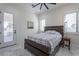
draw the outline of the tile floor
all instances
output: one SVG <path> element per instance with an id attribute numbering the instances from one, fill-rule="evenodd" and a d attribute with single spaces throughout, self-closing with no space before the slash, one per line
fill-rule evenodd
<path id="1" fill-rule="evenodd" d="M 15 47 L 17 46 L 9 46 L 11 47 L 1 48 L 0 51 L 0 56 L 32 56 L 34 55 L 27 50 L 20 48 Z"/>
<path id="2" fill-rule="evenodd" d="M 17 46 L 9 46 L 11 47 L 1 48 L 0 51 L 0 56 L 35 56 L 27 50 L 20 48 L 15 47 Z M 70 51 L 67 49 L 67 47 L 63 48 L 60 48 L 60 49 L 56 55 L 57 56 L 79 56 L 79 47 L 72 47 Z"/>
<path id="3" fill-rule="evenodd" d="M 60 49 L 56 55 L 57 56 L 79 56 L 79 47 L 71 47 L 70 52 L 67 47 L 63 47 L 65 48 L 60 48 Z"/>

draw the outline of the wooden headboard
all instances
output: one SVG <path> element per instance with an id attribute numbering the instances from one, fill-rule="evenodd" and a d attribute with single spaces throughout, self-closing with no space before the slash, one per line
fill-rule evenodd
<path id="1" fill-rule="evenodd" d="M 64 35 L 63 32 L 63 26 L 46 26 L 45 29 L 45 31 L 52 30 L 54 30 L 60 32 L 62 36 Z"/>

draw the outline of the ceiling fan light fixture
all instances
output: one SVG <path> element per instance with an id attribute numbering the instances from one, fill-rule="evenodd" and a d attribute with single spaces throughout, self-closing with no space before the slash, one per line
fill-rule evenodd
<path id="1" fill-rule="evenodd" d="M 46 5 L 49 4 L 56 5 L 56 3 L 39 3 L 35 5 L 32 4 L 32 8 L 36 7 L 36 6 L 40 5 L 40 11 L 43 5 L 44 5 L 48 11 L 49 7 Z"/>

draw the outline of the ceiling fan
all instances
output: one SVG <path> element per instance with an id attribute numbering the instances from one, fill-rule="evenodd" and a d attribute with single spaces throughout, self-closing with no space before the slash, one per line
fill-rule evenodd
<path id="1" fill-rule="evenodd" d="M 36 7 L 36 6 L 40 5 L 40 11 L 42 7 L 43 5 L 47 8 L 45 9 L 49 9 L 49 7 L 47 5 L 47 4 L 56 5 L 56 3 L 38 3 L 36 4 L 32 4 L 32 8 Z"/>

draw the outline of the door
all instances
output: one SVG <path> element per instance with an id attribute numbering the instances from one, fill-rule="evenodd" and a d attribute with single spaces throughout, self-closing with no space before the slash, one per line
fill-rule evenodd
<path id="1" fill-rule="evenodd" d="M 14 28 L 13 24 L 14 26 L 13 19 L 13 14 L 7 13 L 4 12 L 3 14 L 1 11 L 0 16 L 0 47 L 4 47 L 16 44 L 15 36 L 16 32 L 16 30 L 14 33 Z"/>

